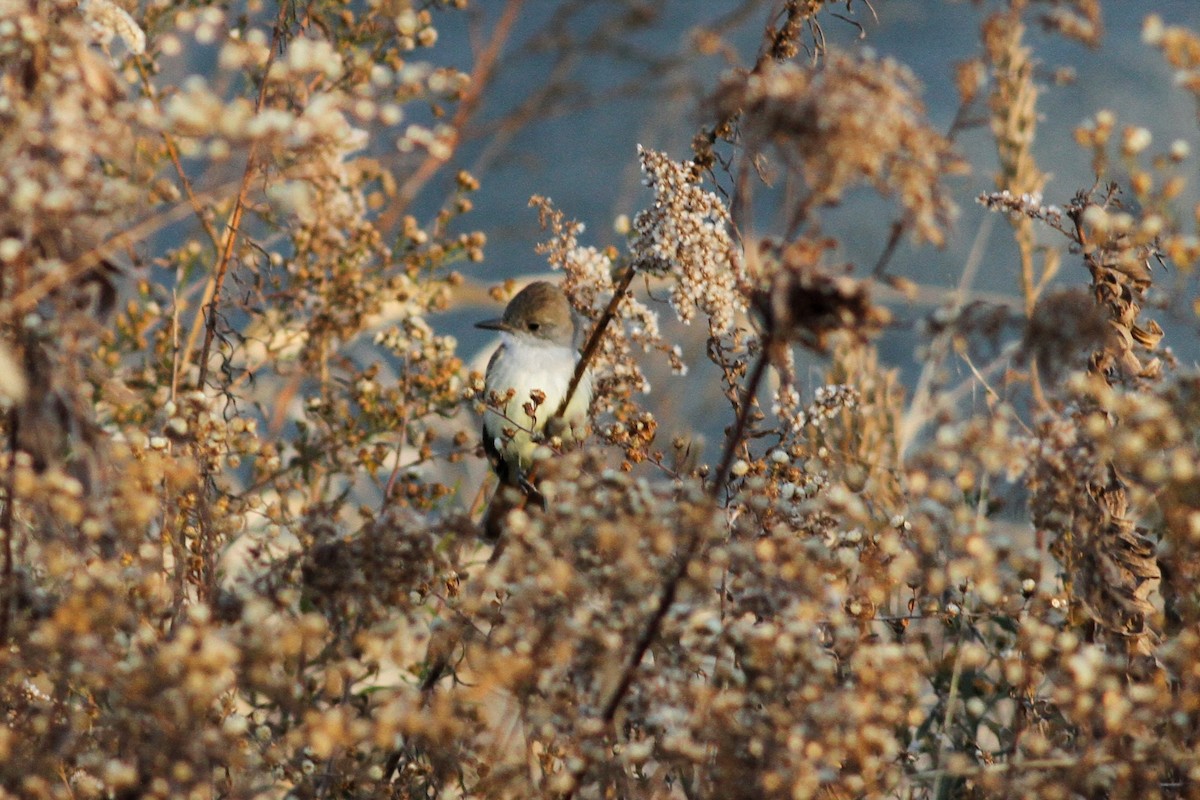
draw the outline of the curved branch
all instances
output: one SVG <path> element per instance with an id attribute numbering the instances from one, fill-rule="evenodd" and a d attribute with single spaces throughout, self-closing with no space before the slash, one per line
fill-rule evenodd
<path id="1" fill-rule="evenodd" d="M 747 382 L 736 422 L 728 437 L 722 458 L 713 480 L 709 487 L 710 495 L 715 500 L 727 481 L 738 447 L 745 437 L 757 393 L 765 373 L 770 351 L 773 346 L 773 341 L 769 335 L 763 338 L 761 351 Z"/>
<path id="2" fill-rule="evenodd" d="M 613 296 L 605 310 L 593 328 L 575 368 L 566 392 L 552 418 L 561 418 L 569 405 L 588 366 L 598 350 L 601 339 L 610 322 L 615 318 L 617 309 L 627 293 L 636 271 L 632 264 L 626 267 L 614 290 Z"/>
<path id="3" fill-rule="evenodd" d="M 626 696 L 645 655 L 659 634 L 666 616 L 674 604 L 679 588 L 702 541 L 703 525 L 689 526 L 690 534 L 686 544 L 678 557 L 674 568 L 660 589 L 656 609 L 646 624 L 622 670 L 619 680 L 601 710 L 601 720 L 606 724 L 611 724 L 621 703 Z M 764 339 L 762 350 L 747 381 L 737 420 L 727 440 L 721 464 L 717 471 L 716 478 L 709 488 L 710 497 L 715 500 L 725 482 L 738 447 L 745 437 L 754 400 L 766 371 L 774 339 L 767 335 Z M 574 787 L 560 795 L 560 800 L 571 800 L 576 792 Z M 586 761 L 574 774 L 576 783 L 588 766 Z M 609 311 L 616 307 L 611 302 Z"/>
<path id="4" fill-rule="evenodd" d="M 211 283 L 212 289 L 207 309 L 203 316 L 206 322 L 205 334 L 199 358 L 199 372 L 197 388 L 202 390 L 206 382 L 210 350 L 215 336 L 217 320 L 217 309 L 221 292 L 239 233 L 241 220 L 243 215 L 257 161 L 258 143 L 254 142 L 250 148 L 235 204 L 227 223 L 218 262 Z M 255 113 L 260 112 L 265 101 L 268 83 L 267 76 L 281 48 L 289 3 L 280 3 L 279 14 L 274 28 L 271 47 L 264 69 L 263 76 L 255 106 Z"/>

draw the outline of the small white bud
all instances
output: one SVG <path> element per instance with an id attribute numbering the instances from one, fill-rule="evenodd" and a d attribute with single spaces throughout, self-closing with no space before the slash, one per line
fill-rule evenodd
<path id="1" fill-rule="evenodd" d="M 1156 14 L 1151 14 L 1145 18 L 1142 31 L 1141 38 L 1143 43 L 1152 46 L 1158 45 L 1162 40 L 1165 33 L 1165 27 L 1162 18 Z"/>
<path id="2" fill-rule="evenodd" d="M 1123 148 L 1126 154 L 1133 155 L 1138 154 L 1151 144 L 1152 138 L 1150 131 L 1143 127 L 1135 127 L 1126 129 L 1124 136 Z"/>

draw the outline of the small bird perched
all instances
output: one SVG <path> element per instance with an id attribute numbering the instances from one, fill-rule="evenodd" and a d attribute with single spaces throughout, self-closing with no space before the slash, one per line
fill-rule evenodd
<path id="1" fill-rule="evenodd" d="M 541 495 L 528 479 L 538 441 L 547 433 L 568 442 L 581 440 L 586 434 L 592 387 L 590 374 L 584 373 L 561 417 L 555 416 L 566 394 L 580 357 L 577 347 L 580 331 L 575 314 L 563 291 L 551 283 L 540 281 L 528 285 L 511 300 L 500 318 L 476 323 L 477 328 L 500 331 L 503 340 L 488 362 L 485 378 L 485 399 L 489 404 L 484 413 L 482 436 L 484 448 L 501 484 L 483 517 L 484 536 L 496 544 L 491 560 L 498 558 L 504 546 L 500 526 L 506 512 L 529 497 L 541 502 Z M 421 689 L 428 694 L 446 673 L 454 650 L 473 629 L 469 627 L 450 629 L 431 639 Z M 389 762 L 386 774 L 390 775 L 402 754 L 398 752 Z"/>
<path id="2" fill-rule="evenodd" d="M 580 356 L 577 347 L 580 331 L 574 311 L 562 290 L 549 282 L 539 281 L 527 286 L 510 301 L 501 318 L 477 323 L 478 328 L 501 331 L 502 342 L 488 362 L 485 379 L 486 397 L 499 396 L 502 405 L 484 411 L 483 446 L 503 486 L 517 486 L 530 493 L 526 479 L 537 443 L 544 433 L 569 442 L 581 440 L 586 433 L 592 390 L 590 374 L 584 374 L 560 419 L 554 417 L 566 394 Z"/>

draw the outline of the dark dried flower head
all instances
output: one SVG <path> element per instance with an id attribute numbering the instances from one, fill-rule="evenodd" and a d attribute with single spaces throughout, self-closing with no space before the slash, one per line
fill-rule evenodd
<path id="1" fill-rule="evenodd" d="M 1021 344 L 1020 355 L 1024 361 L 1035 361 L 1044 377 L 1054 380 L 1072 370 L 1085 368 L 1092 352 L 1103 345 L 1105 340 L 1112 332 L 1108 322 L 1108 316 L 1086 289 L 1073 287 L 1046 293 L 1038 302 L 1026 326 Z"/>
<path id="2" fill-rule="evenodd" d="M 892 319 L 888 309 L 872 303 L 866 283 L 830 269 L 820 262 L 822 248 L 812 246 L 811 242 L 800 241 L 785 245 L 763 241 L 756 255 L 762 262 L 760 274 L 764 275 L 762 284 L 752 295 L 752 305 L 759 315 L 768 334 L 777 341 L 795 341 L 820 352 L 827 352 L 829 335 L 842 331 L 861 341 L 874 335 Z"/>

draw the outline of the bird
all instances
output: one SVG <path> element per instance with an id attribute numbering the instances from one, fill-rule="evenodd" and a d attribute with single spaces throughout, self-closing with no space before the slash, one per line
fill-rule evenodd
<path id="1" fill-rule="evenodd" d="M 583 329 L 563 290 L 548 281 L 530 283 L 509 302 L 501 317 L 476 323 L 476 327 L 500 332 L 502 341 L 489 360 L 484 379 L 485 407 L 482 428 L 482 443 L 490 463 L 501 483 L 485 512 L 482 525 L 485 539 L 495 545 L 488 564 L 496 562 L 503 550 L 502 523 L 509 510 L 529 500 L 544 504 L 544 500 L 530 479 L 534 451 L 544 435 L 557 436 L 566 444 L 581 441 L 587 434 L 593 379 L 585 370 L 562 414 L 558 414 L 581 356 L 578 347 Z M 420 689 L 426 698 L 449 669 L 453 654 L 472 633 L 469 626 L 453 625 L 432 634 Z M 390 775 L 404 754 L 394 753 L 386 774 Z"/>
<path id="2" fill-rule="evenodd" d="M 580 322 L 563 291 L 553 283 L 536 280 L 512 298 L 501 317 L 476 323 L 476 327 L 500 332 L 502 341 L 489 360 L 484 379 L 485 398 L 490 403 L 483 413 L 482 445 L 501 484 L 496 497 L 504 494 L 505 487 L 518 487 L 528 497 L 540 497 L 528 479 L 535 449 L 544 437 L 557 437 L 565 444 L 581 441 L 587 435 L 592 389 L 591 373 L 585 371 L 561 415 L 557 413 L 564 400 L 580 358 L 578 346 L 582 331 Z M 490 508 L 484 522 L 499 523 Z"/>

